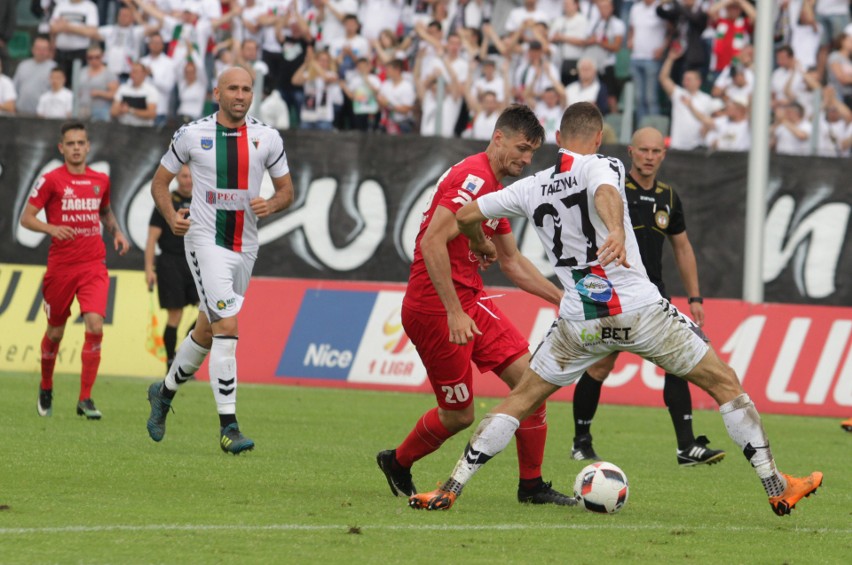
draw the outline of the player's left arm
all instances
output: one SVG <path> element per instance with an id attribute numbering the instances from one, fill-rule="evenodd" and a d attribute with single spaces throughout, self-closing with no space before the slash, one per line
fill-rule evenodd
<path id="1" fill-rule="evenodd" d="M 693 248 L 688 238 L 686 230 L 677 234 L 673 234 L 669 236 L 669 240 L 672 246 L 674 257 L 683 285 L 688 297 L 701 297 L 697 268 L 697 263 Z M 694 302 L 688 305 L 693 319 L 699 326 L 703 326 L 705 317 L 704 313 L 703 304 Z"/>
<path id="2" fill-rule="evenodd" d="M 271 198 L 267 199 L 260 197 L 256 197 L 250 201 L 250 205 L 254 213 L 260 218 L 285 210 L 291 205 L 294 199 L 294 190 L 291 175 L 288 173 L 283 176 L 276 178 L 272 178 L 273 185 L 275 192 Z"/>
<path id="3" fill-rule="evenodd" d="M 506 234 L 494 234 L 493 239 L 494 245 L 496 246 L 501 270 L 516 286 L 529 293 L 539 297 L 559 307 L 563 295 L 563 291 L 542 275 L 540 271 L 524 256 L 519 251 L 513 233 Z"/>
<path id="4" fill-rule="evenodd" d="M 100 219 L 106 230 L 113 237 L 114 243 L 114 247 L 123 257 L 130 248 L 130 244 L 120 229 L 116 218 L 109 204 L 100 209 Z"/>

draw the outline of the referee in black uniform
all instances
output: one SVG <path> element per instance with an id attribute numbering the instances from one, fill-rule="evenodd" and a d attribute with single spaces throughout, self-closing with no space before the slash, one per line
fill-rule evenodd
<path id="1" fill-rule="evenodd" d="M 665 157 L 665 145 L 663 135 L 654 128 L 644 128 L 635 132 L 628 150 L 632 164 L 625 181 L 628 208 L 643 263 L 650 279 L 658 288 L 661 294 L 668 299 L 662 276 L 662 257 L 664 240 L 668 239 L 674 252 L 674 256 L 688 299 L 692 319 L 701 327 L 704 322 L 703 300 L 700 296 L 696 259 L 687 235 L 684 214 L 680 200 L 671 186 L 658 180 L 656 175 Z M 725 457 L 725 451 L 708 449 L 706 436 L 693 437 L 691 396 L 687 380 L 666 373 L 664 384 L 664 401 L 670 412 L 677 438 L 677 462 L 682 466 L 715 463 Z M 613 369 L 618 353 L 616 352 L 598 362 L 586 371 L 576 385 L 573 402 L 575 429 L 572 457 L 577 460 L 598 459 L 592 446 L 591 424 L 599 402 L 602 383 Z"/>
<path id="2" fill-rule="evenodd" d="M 181 321 L 184 306 L 198 304 L 198 294 L 185 255 L 183 237 L 174 235 L 159 211 L 155 208 L 150 219 L 145 254 L 145 275 L 149 290 L 157 286 L 160 307 L 167 310 L 167 323 L 163 335 L 163 339 L 167 354 L 167 371 L 174 359 L 177 341 L 177 329 Z M 171 193 L 174 210 L 190 209 L 192 193 L 192 179 L 189 167 L 183 166 L 176 178 L 178 185 L 177 189 Z M 159 245 L 161 252 L 155 259 L 155 247 Z"/>

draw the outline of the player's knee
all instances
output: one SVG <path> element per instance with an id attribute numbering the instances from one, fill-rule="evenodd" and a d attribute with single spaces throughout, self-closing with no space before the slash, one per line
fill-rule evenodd
<path id="1" fill-rule="evenodd" d="M 441 410 L 439 414 L 443 424 L 450 432 L 456 433 L 469 427 L 473 424 L 475 417 L 474 411 L 470 407 L 460 410 Z"/>
<path id="2" fill-rule="evenodd" d="M 46 337 L 53 343 L 60 343 L 64 336 L 65 326 L 48 326 L 48 327 L 45 333 Z"/>
<path id="3" fill-rule="evenodd" d="M 586 374 L 593 379 L 599 382 L 604 382 L 609 375 L 611 371 L 611 367 L 599 366 L 600 365 L 595 365 L 586 369 Z"/>

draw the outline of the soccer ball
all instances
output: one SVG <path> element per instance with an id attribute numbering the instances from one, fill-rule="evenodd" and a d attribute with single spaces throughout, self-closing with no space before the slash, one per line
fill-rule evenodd
<path id="1" fill-rule="evenodd" d="M 591 512 L 612 514 L 620 511 L 627 502 L 629 490 L 627 476 L 618 466 L 608 462 L 597 462 L 584 467 L 577 476 L 574 485 L 574 493 L 578 500 L 580 506 Z"/>

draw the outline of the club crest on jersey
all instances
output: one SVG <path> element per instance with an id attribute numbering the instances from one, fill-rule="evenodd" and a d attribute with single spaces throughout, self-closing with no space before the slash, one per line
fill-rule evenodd
<path id="1" fill-rule="evenodd" d="M 98 195 L 100 191 L 100 187 L 99 185 L 95 185 L 93 188 L 93 191 L 95 195 Z"/>
<path id="2" fill-rule="evenodd" d="M 589 274 L 575 283 L 575 288 L 579 294 L 596 302 L 609 302 L 613 294 L 613 290 L 612 283 L 606 279 L 594 274 Z"/>
<path id="3" fill-rule="evenodd" d="M 204 150 L 208 150 L 212 149 L 213 145 L 213 138 L 211 137 L 201 137 L 200 142 L 201 148 Z"/>
<path id="4" fill-rule="evenodd" d="M 462 188 L 468 192 L 475 195 L 477 194 L 484 184 L 485 180 L 470 173 L 462 184 Z"/>
<path id="5" fill-rule="evenodd" d="M 251 141 L 255 148 L 258 149 L 260 143 L 260 139 L 255 137 L 256 138 L 252 138 Z"/>
<path id="6" fill-rule="evenodd" d="M 660 210 L 655 213 L 655 222 L 657 226 L 661 229 L 666 229 L 669 225 L 669 215 L 667 211 L 663 210 Z"/>

